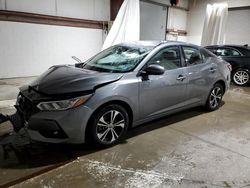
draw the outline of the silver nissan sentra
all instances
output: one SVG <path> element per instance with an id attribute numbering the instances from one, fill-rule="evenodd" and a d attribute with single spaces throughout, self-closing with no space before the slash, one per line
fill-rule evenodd
<path id="1" fill-rule="evenodd" d="M 225 91 L 229 88 L 230 78 L 230 65 L 207 50 L 198 46 L 179 42 L 165 41 L 161 42 L 151 41 L 141 41 L 116 45 L 101 52 L 85 62 L 74 65 L 53 66 L 29 85 L 21 87 L 17 100 L 16 108 L 22 122 L 27 128 L 31 139 L 38 141 L 53 143 L 83 143 L 87 141 L 102 146 L 113 145 L 123 138 L 129 128 L 178 111 L 197 106 L 204 106 L 207 110 L 212 111 L 219 108 Z"/>

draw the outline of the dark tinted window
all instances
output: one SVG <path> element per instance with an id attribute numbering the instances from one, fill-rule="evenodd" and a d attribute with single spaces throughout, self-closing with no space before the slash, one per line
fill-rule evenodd
<path id="1" fill-rule="evenodd" d="M 216 51 L 216 55 L 219 56 L 241 56 L 241 55 L 237 50 L 230 48 L 218 48 Z"/>
<path id="2" fill-rule="evenodd" d="M 157 54 L 150 60 L 149 64 L 153 64 L 157 63 L 164 67 L 167 70 L 175 69 L 181 67 L 181 63 L 180 52 L 179 48 L 176 46 L 174 47 L 168 47 L 162 50 Z"/>
<path id="3" fill-rule="evenodd" d="M 185 61 L 187 64 L 188 65 L 194 65 L 203 63 L 201 55 L 200 50 L 192 47 L 183 47 L 183 49 L 185 57 Z"/>

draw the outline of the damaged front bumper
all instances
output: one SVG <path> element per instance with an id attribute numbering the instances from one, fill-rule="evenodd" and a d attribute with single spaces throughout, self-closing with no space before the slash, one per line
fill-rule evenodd
<path id="1" fill-rule="evenodd" d="M 33 101 L 28 98 L 24 94 L 20 93 L 18 97 L 17 102 L 15 106 L 17 110 L 17 116 L 20 118 L 13 118 L 15 123 L 18 127 L 21 125 L 27 127 L 28 132 L 31 139 L 37 141 L 51 143 L 85 143 L 85 130 L 88 122 L 87 122 L 90 117 L 93 111 L 87 107 L 83 105 L 76 108 L 71 109 L 62 111 L 42 111 L 37 108 L 37 101 Z"/>

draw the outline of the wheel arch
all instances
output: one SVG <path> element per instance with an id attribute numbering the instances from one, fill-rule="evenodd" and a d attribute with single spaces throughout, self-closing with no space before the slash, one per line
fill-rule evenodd
<path id="1" fill-rule="evenodd" d="M 220 84 L 223 88 L 223 92 L 222 97 L 226 91 L 226 84 L 224 80 L 220 79 L 221 80 L 218 80 L 215 82 L 210 90 L 210 91 L 207 97 L 205 105 L 204 105 L 207 110 L 209 111 L 213 111 L 219 108 L 220 107 L 217 107 L 213 109 L 211 108 L 209 104 L 209 100 L 211 93 L 215 87 L 216 84 Z"/>
<path id="2" fill-rule="evenodd" d="M 128 113 L 129 117 L 129 128 L 133 127 L 132 126 L 133 120 L 133 111 L 131 107 L 127 102 L 120 100 L 111 100 L 113 101 L 109 101 L 101 105 L 96 109 L 94 111 L 91 115 L 87 123 L 87 125 L 85 131 L 85 138 L 87 138 L 87 134 L 89 127 L 90 129 L 90 124 L 96 113 L 97 113 L 103 108 L 106 106 L 110 105 L 114 105 L 114 104 L 122 106 Z"/>
<path id="3" fill-rule="evenodd" d="M 224 94 L 226 91 L 226 85 L 225 81 L 221 80 L 219 80 L 215 82 L 213 86 L 216 84 L 221 84 L 223 87 Z"/>

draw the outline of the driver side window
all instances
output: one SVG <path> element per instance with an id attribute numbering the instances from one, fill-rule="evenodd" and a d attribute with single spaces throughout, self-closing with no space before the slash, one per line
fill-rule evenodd
<path id="1" fill-rule="evenodd" d="M 149 61 L 149 65 L 152 64 L 158 64 L 162 66 L 167 70 L 176 69 L 181 67 L 181 63 L 180 52 L 179 47 L 175 46 L 173 47 L 168 47 L 164 49 L 159 52 Z"/>

